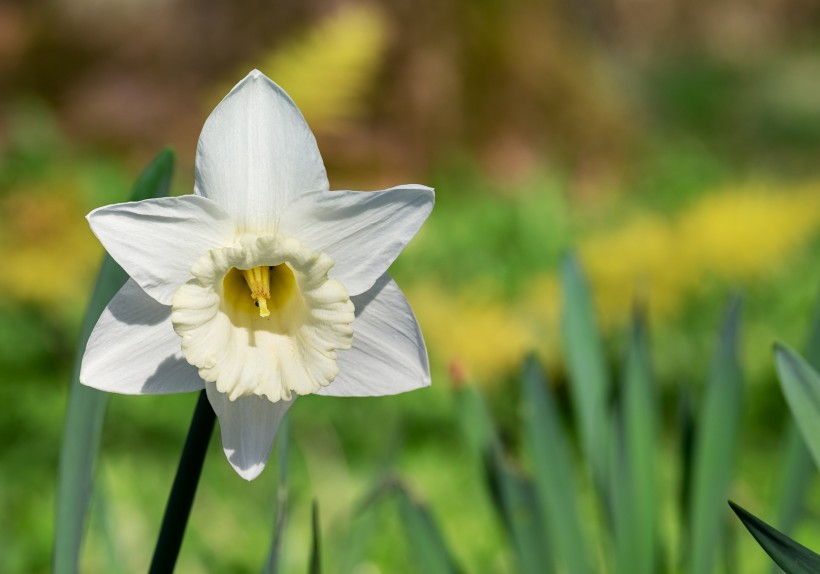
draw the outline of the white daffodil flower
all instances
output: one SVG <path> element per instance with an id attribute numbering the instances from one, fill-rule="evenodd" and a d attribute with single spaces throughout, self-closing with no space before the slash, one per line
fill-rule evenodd
<path id="1" fill-rule="evenodd" d="M 82 363 L 80 382 L 97 389 L 128 394 L 161 394 L 205 390 L 220 423 L 223 447 L 229 461 L 242 477 L 251 481 L 264 469 L 281 419 L 297 395 L 364 396 L 396 394 L 430 385 L 427 352 L 416 320 L 405 297 L 385 271 L 429 215 L 434 202 L 433 189 L 412 184 L 376 192 L 329 191 L 325 168 L 312 132 L 287 94 L 259 71 L 253 71 L 224 98 L 205 123 L 197 146 L 195 194 L 105 206 L 88 215 L 93 232 L 130 278 L 103 312 L 89 340 Z"/>

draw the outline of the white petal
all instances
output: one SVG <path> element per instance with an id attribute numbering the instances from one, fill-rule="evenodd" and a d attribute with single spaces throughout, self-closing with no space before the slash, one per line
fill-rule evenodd
<path id="1" fill-rule="evenodd" d="M 234 216 L 243 231 L 258 233 L 269 231 L 285 205 L 302 193 L 329 189 L 324 165 L 314 137 L 297 107 L 283 90 L 260 72 L 255 70 L 234 87 L 208 118 L 199 139 L 196 160 L 196 193 L 212 199 Z"/>
<path id="2" fill-rule="evenodd" d="M 243 396 L 231 402 L 225 393 L 218 392 L 213 383 L 206 383 L 206 389 L 209 400 L 219 420 L 223 449 L 230 463 L 241 477 L 250 481 L 257 477 L 264 468 L 271 451 L 276 434 L 282 419 L 296 397 L 289 401 L 272 402 L 263 397 L 255 396 Z"/>
<path id="3" fill-rule="evenodd" d="M 191 277 L 190 269 L 194 262 L 212 247 L 233 243 L 235 233 L 234 224 L 228 215 L 215 203 L 202 197 L 187 195 L 111 205 L 94 210 L 87 217 L 94 233 L 114 260 L 150 295 L 159 302 L 166 305 L 170 304 L 175 290 Z"/>
<path id="4" fill-rule="evenodd" d="M 388 268 L 408 242 L 412 239 L 431 211 L 434 203 L 434 191 L 430 188 L 417 185 L 405 185 L 382 191 L 372 192 L 337 191 L 305 194 L 288 207 L 282 218 L 282 230 L 288 234 L 297 237 L 306 245 L 317 251 L 327 253 L 336 263 L 330 275 L 340 280 L 352 295 L 357 295 L 369 289 Z"/>
<path id="5" fill-rule="evenodd" d="M 182 355 L 179 338 L 172 328 L 170 307 L 159 304 L 142 290 L 133 280 L 128 280 L 104 310 L 89 339 L 81 365 L 80 382 L 100 390 L 128 394 L 162 394 L 198 391 L 205 386 L 195 367 L 189 365 Z"/>
<path id="6" fill-rule="evenodd" d="M 338 352 L 339 375 L 330 385 L 319 390 L 318 394 L 330 396 L 376 396 L 397 394 L 428 386 L 431 382 L 426 348 L 420 329 L 407 300 L 393 279 L 385 273 L 369 291 L 352 299 L 356 308 L 356 318 L 353 324 L 354 333 L 353 346 L 350 350 Z"/>

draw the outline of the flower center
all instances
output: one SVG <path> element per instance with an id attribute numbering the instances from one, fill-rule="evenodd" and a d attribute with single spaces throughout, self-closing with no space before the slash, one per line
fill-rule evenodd
<path id="1" fill-rule="evenodd" d="M 275 236 L 245 237 L 235 246 L 209 250 L 192 267 L 192 279 L 178 289 L 172 304 L 172 323 L 181 340 L 182 352 L 188 362 L 197 367 L 202 378 L 232 399 L 249 395 L 266 396 L 270 401 L 290 400 L 292 392 L 307 395 L 332 382 L 338 373 L 336 351 L 350 348 L 352 341 L 353 305 L 343 284 L 327 276 L 334 263 L 327 255 L 311 251 L 294 238 Z"/>
<path id="2" fill-rule="evenodd" d="M 258 309 L 259 317 L 270 317 L 271 309 L 275 312 L 285 307 L 293 296 L 298 292 L 295 275 L 290 267 L 286 263 L 270 266 L 265 265 L 243 270 L 232 267 L 223 280 L 223 288 L 226 298 L 231 298 L 236 306 L 240 306 L 254 304 Z M 250 301 L 247 300 L 247 289 L 250 289 Z"/>

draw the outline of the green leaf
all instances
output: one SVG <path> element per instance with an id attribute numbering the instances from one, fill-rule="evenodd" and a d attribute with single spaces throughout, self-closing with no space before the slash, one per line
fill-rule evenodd
<path id="1" fill-rule="evenodd" d="M 693 456 L 693 470 L 689 535 L 690 539 L 689 570 L 695 574 L 707 573 L 712 571 L 725 534 L 725 516 L 723 503 L 727 498 L 732 472 L 732 464 L 737 448 L 741 410 L 741 377 L 737 353 L 741 305 L 739 299 L 735 298 L 730 303 L 725 316 L 704 399 L 698 419 Z"/>
<path id="2" fill-rule="evenodd" d="M 105 571 L 111 574 L 118 574 L 125 571 L 120 559 L 121 554 L 118 548 L 118 544 L 111 525 L 107 491 L 105 487 L 105 480 L 98 481 L 98 488 L 95 490 L 91 504 L 94 517 L 95 532 L 96 532 L 103 544 L 106 562 Z"/>
<path id="3" fill-rule="evenodd" d="M 618 544 L 627 547 L 619 550 L 623 552 L 618 571 L 633 574 L 650 573 L 655 571 L 658 545 L 657 532 L 659 499 L 656 471 L 655 451 L 658 426 L 656 418 L 657 406 L 652 381 L 645 321 L 642 313 L 635 311 L 624 376 L 624 386 L 621 398 L 621 428 L 613 431 L 613 439 L 620 438 L 611 448 L 619 450 L 619 454 L 612 454 L 611 464 L 623 465 L 618 469 L 609 469 L 612 475 L 621 475 L 621 489 L 615 489 L 616 502 L 628 502 L 622 518 L 620 531 L 616 533 Z"/>
<path id="4" fill-rule="evenodd" d="M 474 457 L 483 464 L 489 450 L 494 449 L 498 446 L 497 432 L 486 405 L 479 391 L 472 385 L 464 384 L 454 390 L 454 408 L 469 449 Z"/>
<path id="5" fill-rule="evenodd" d="M 127 275 L 107 254 L 101 266 L 93 293 L 83 322 L 71 379 L 58 475 L 53 569 L 56 574 L 77 572 L 79 568 L 79 561 L 93 479 L 94 464 L 98 450 L 107 403 L 108 394 L 79 384 L 80 365 L 87 341 L 98 319 L 105 307 L 127 279 Z M 174 162 L 174 153 L 166 149 L 160 153 L 139 177 L 132 191 L 131 200 L 136 201 L 153 197 L 165 196 L 169 191 Z"/>
<path id="6" fill-rule="evenodd" d="M 609 506 L 613 527 L 613 538 L 614 572 L 621 574 L 636 571 L 639 563 L 638 556 L 637 535 L 640 531 L 634 529 L 636 493 L 632 489 L 629 474 L 623 424 L 623 420 L 617 416 L 613 421 L 613 427 L 610 433 L 610 441 L 608 475 L 610 491 Z"/>
<path id="7" fill-rule="evenodd" d="M 273 535 L 267 561 L 263 570 L 268 574 L 275 574 L 279 572 L 282 561 L 282 545 L 288 509 L 288 472 L 290 441 L 290 428 L 289 417 L 287 413 L 282 420 L 277 435 L 278 475 L 277 494 Z"/>
<path id="8" fill-rule="evenodd" d="M 518 567 L 517 572 L 524 574 L 549 574 L 555 571 L 551 549 L 550 539 L 538 503 L 538 496 L 532 480 L 511 468 L 504 460 L 499 449 L 495 449 L 489 452 L 486 462 L 486 470 L 490 484 L 493 501 L 509 535 L 515 554 Z"/>
<path id="9" fill-rule="evenodd" d="M 793 530 L 804 510 L 804 504 L 808 491 L 816 472 L 815 466 L 811 455 L 793 420 L 789 418 L 780 449 L 783 455 L 778 467 L 781 469 L 776 508 L 776 522 L 781 531 L 787 533 Z"/>
<path id="10" fill-rule="evenodd" d="M 816 470 L 811 454 L 802 438 L 794 420 L 790 418 L 787 422 L 780 451 L 783 455 L 779 468 L 781 468 L 776 509 L 776 524 L 781 531 L 787 534 L 793 529 L 804 510 L 804 503 L 810 486 L 816 474 Z M 820 366 L 820 306 L 818 304 L 806 345 L 806 360 L 817 370 Z"/>
<path id="11" fill-rule="evenodd" d="M 310 574 L 321 574 L 321 546 L 320 541 L 321 537 L 320 532 L 320 527 L 318 501 L 314 499 L 312 506 L 312 518 L 311 522 L 312 526 L 312 540 L 309 567 Z"/>
<path id="12" fill-rule="evenodd" d="M 820 468 L 820 423 L 820 378 L 815 370 L 801 357 L 793 350 L 782 344 L 776 344 L 775 349 L 775 357 L 776 367 L 782 390 L 797 425 L 817 467 Z"/>
<path id="13" fill-rule="evenodd" d="M 569 386 L 571 392 L 585 458 L 589 462 L 594 481 L 601 493 L 606 482 L 608 412 L 607 399 L 610 386 L 601 340 L 596 325 L 593 307 L 587 283 L 577 260 L 571 255 L 564 259 L 561 269 L 563 304 L 562 321 L 564 348 L 571 381 Z"/>
<path id="14" fill-rule="evenodd" d="M 524 413 L 524 441 L 533 461 L 535 483 L 542 513 L 548 530 L 553 536 L 553 546 L 566 571 L 578 574 L 592 571 L 581 527 L 575 488 L 576 481 L 573 471 L 575 467 L 570 452 L 570 448 L 545 378 L 535 358 L 528 357 L 522 378 Z"/>
<path id="15" fill-rule="evenodd" d="M 432 515 L 427 507 L 414 499 L 403 485 L 396 480 L 392 485 L 397 498 L 402 521 L 417 567 L 416 571 L 428 574 L 453 574 L 461 571 L 450 551 Z"/>
<path id="16" fill-rule="evenodd" d="M 786 574 L 815 574 L 820 571 L 820 556 L 812 551 L 786 536 L 739 506 L 730 501 L 729 505 L 764 550 Z"/>
<path id="17" fill-rule="evenodd" d="M 554 570 L 546 528 L 538 507 L 538 497 L 532 480 L 511 468 L 504 459 L 502 448 L 494 423 L 480 392 L 472 385 L 465 384 L 457 387 L 454 392 L 454 404 L 457 417 L 472 454 L 480 462 L 487 479 L 493 504 L 505 527 L 515 554 L 519 573 L 548 574 Z"/>

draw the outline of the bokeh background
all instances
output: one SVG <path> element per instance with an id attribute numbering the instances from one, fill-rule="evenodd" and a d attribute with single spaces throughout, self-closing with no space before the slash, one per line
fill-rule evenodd
<path id="1" fill-rule="evenodd" d="M 93 207 L 126 200 L 135 176 L 166 143 L 177 152 L 174 193 L 191 193 L 196 139 L 207 115 L 225 93 L 252 68 L 259 68 L 290 93 L 315 131 L 333 189 L 377 189 L 410 182 L 435 186 L 438 202 L 428 223 L 391 269 L 419 317 L 432 360 L 433 388 L 405 396 L 365 399 L 303 398 L 292 411 L 291 517 L 284 543 L 286 571 L 303 571 L 308 556 L 310 502 L 318 499 L 330 572 L 356 506 L 388 463 L 430 507 L 461 563 L 471 572 L 512 572 L 515 568 L 457 428 L 450 389 L 453 371 L 480 387 L 509 444 L 516 445 L 519 411 L 515 377 L 528 350 L 542 358 L 558 391 L 565 382 L 558 315 L 561 299 L 557 271 L 563 253 L 575 251 L 590 277 L 612 369 L 621 363 L 628 320 L 636 298 L 649 308 L 654 368 L 665 414 L 673 413 L 675 391 L 683 384 L 698 389 L 707 373 L 721 313 L 730 293 L 741 292 L 745 303 L 742 345 L 745 415 L 732 495 L 765 512 L 774 488 L 772 465 L 787 412 L 774 378 L 770 348 L 776 339 L 799 346 L 809 326 L 820 281 L 820 5 L 810 0 L 427 0 L 414 2 L 155 0 L 6 0 L 0 3 L 0 373 L 0 571 L 41 573 L 49 569 L 53 531 L 54 486 L 71 365 L 82 316 L 102 253 L 83 217 Z M 103 439 L 83 572 L 139 571 L 146 569 L 195 396 L 113 397 Z M 233 474 L 214 438 L 180 561 L 180 572 L 257 572 L 269 547 L 277 478 L 275 464 L 250 485 Z M 395 509 L 385 505 L 355 573 L 412 571 L 412 556 Z M 764 571 L 768 562 L 749 537 L 739 536 L 743 571 Z M 805 522 L 798 531 L 809 545 L 820 546 L 820 530 Z"/>

